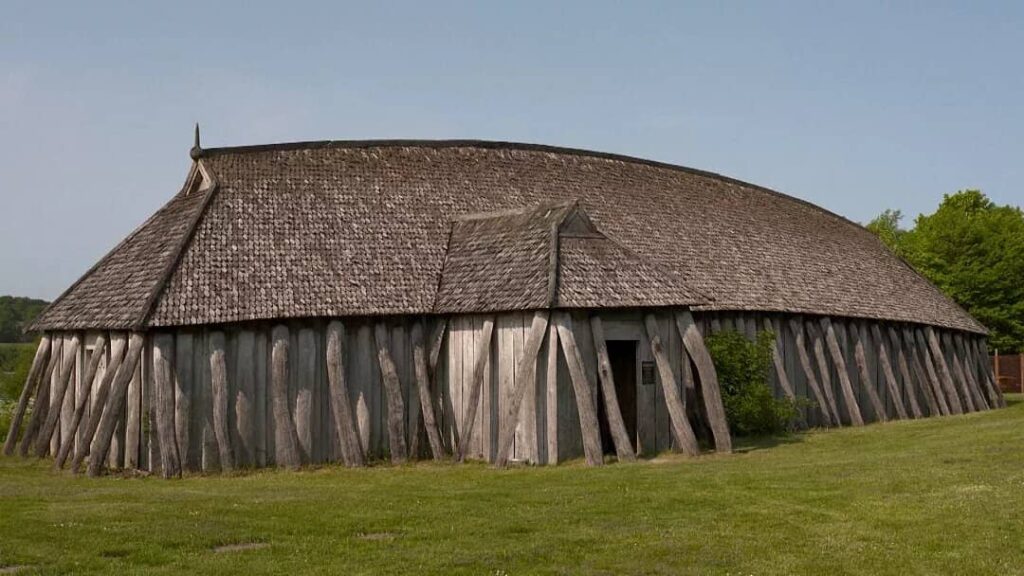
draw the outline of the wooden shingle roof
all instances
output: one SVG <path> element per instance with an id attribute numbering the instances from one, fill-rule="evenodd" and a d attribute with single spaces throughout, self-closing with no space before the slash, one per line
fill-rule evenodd
<path id="1" fill-rule="evenodd" d="M 680 305 L 703 301 L 695 308 L 792 312 L 906 321 L 979 332 L 985 328 L 858 225 L 805 202 L 756 186 L 706 172 L 621 156 L 534 145 L 468 141 L 381 141 L 373 142 L 321 142 L 204 150 L 199 162 L 216 185 L 207 193 L 189 186 L 59 298 L 35 323 L 35 329 L 116 328 L 201 324 L 292 317 L 429 313 L 447 297 L 439 292 L 454 221 L 465 215 L 577 201 L 604 239 L 562 241 L 559 271 L 565 279 L 608 275 L 614 258 L 648 276 L 647 284 L 662 283 L 655 301 Z M 619 306 L 614 296 L 635 286 L 612 287 L 631 278 L 618 277 L 599 285 L 587 279 L 579 291 L 568 281 L 560 286 L 558 306 Z"/>

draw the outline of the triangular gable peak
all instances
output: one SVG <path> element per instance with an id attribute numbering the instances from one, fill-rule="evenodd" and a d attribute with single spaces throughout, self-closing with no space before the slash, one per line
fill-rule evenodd
<path id="1" fill-rule="evenodd" d="M 440 279 L 434 311 L 440 313 L 465 313 L 548 308 L 610 308 L 701 304 L 709 300 L 685 286 L 675 277 L 662 272 L 602 234 L 578 202 L 540 205 L 522 209 L 462 216 L 453 220 L 447 255 Z"/>

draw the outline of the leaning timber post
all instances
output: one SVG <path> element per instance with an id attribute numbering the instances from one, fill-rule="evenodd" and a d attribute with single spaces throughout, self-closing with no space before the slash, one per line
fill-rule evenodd
<path id="1" fill-rule="evenodd" d="M 947 332 L 941 331 L 936 335 L 936 340 L 939 344 L 943 359 L 950 373 L 955 389 L 958 393 L 966 412 L 974 412 L 980 409 L 976 404 L 969 388 L 967 384 L 965 375 L 959 365 L 958 357 Z"/>
<path id="2" fill-rule="evenodd" d="M 229 471 L 234 469 L 235 463 L 228 420 L 229 386 L 227 376 L 225 334 L 221 331 L 211 331 L 209 335 L 209 359 L 211 374 L 212 408 L 214 434 L 216 438 L 218 447 L 218 454 L 222 471 Z M 159 387 L 156 393 L 159 400 Z"/>
<path id="3" fill-rule="evenodd" d="M 787 373 L 780 349 L 779 343 L 782 336 L 781 331 L 781 326 L 775 325 L 769 317 L 765 316 L 763 319 L 763 324 L 764 330 L 773 333 L 775 337 L 772 343 L 772 357 L 778 380 L 787 398 L 794 401 L 795 395 Z"/>
<path id="4" fill-rule="evenodd" d="M 999 406 L 1005 408 L 1006 402 L 1000 385 L 998 379 L 998 372 L 993 372 L 993 367 L 991 363 L 987 343 L 984 338 L 979 338 L 976 343 L 979 351 L 979 362 L 982 362 L 982 371 L 985 377 L 994 390 L 997 397 Z"/>
<path id="5" fill-rule="evenodd" d="M 430 409 L 434 412 L 434 421 L 440 436 L 440 449 L 434 453 L 435 459 L 443 457 L 447 453 L 453 452 L 447 444 L 447 436 L 441 433 L 441 420 L 442 410 L 441 406 L 435 406 L 434 391 L 438 391 L 440 402 L 440 394 L 441 384 L 438 380 L 438 364 L 448 325 L 448 317 L 442 317 L 437 319 L 430 338 L 427 365 L 427 373 L 429 385 L 428 391 L 431 395 Z M 424 405 L 421 401 L 421 410 Z"/>
<path id="6" fill-rule="evenodd" d="M 567 312 L 556 312 L 554 321 L 563 353 L 567 363 L 572 383 L 579 416 L 585 457 L 588 465 L 593 466 L 603 465 L 603 455 L 600 437 L 599 424 L 597 418 L 596 407 L 593 401 L 593 387 L 587 376 L 582 357 L 576 342 L 572 327 L 572 320 Z"/>
<path id="7" fill-rule="evenodd" d="M 874 321 L 871 325 L 871 331 L 878 348 L 878 356 L 886 382 L 887 388 L 891 397 L 899 419 L 907 419 L 909 416 L 897 382 L 886 344 L 886 338 L 882 333 L 878 323 Z M 916 399 L 910 394 L 915 419 L 919 417 L 919 409 L 916 403 Z M 907 370 L 906 381 L 909 387 L 909 370 Z M 907 369 L 904 358 L 902 369 Z"/>
<path id="8" fill-rule="evenodd" d="M 979 345 L 981 338 L 973 337 L 967 339 L 966 345 L 969 349 L 972 360 L 973 372 L 978 375 L 979 383 L 983 388 L 989 400 L 989 404 L 994 408 L 1002 406 L 1001 401 L 1001 395 L 996 392 L 997 387 L 989 377 L 992 365 L 991 360 L 986 353 L 983 355 Z"/>
<path id="9" fill-rule="evenodd" d="M 160 333 L 153 337 L 153 358 L 154 394 L 156 399 L 157 433 L 159 437 L 161 469 L 164 478 L 181 477 L 181 466 L 174 424 L 174 335 L 169 333 Z"/>
<path id="10" fill-rule="evenodd" d="M 930 358 L 926 348 L 921 346 L 918 342 L 917 335 L 912 328 L 905 328 L 904 333 L 904 340 L 913 361 L 913 366 L 921 384 L 922 391 L 929 403 L 931 414 L 946 415 L 951 414 L 944 394 L 938 381 L 934 368 L 930 363 Z"/>
<path id="11" fill-rule="evenodd" d="M 432 335 L 431 348 L 428 354 L 423 338 L 423 326 L 421 321 L 415 321 L 411 329 L 410 337 L 413 348 L 414 376 L 424 426 L 433 459 L 438 462 L 443 459 L 445 453 L 435 410 L 431 383 L 432 379 L 431 375 L 436 367 L 430 368 L 428 355 L 433 356 L 433 341 L 443 340 L 445 321 L 441 320 L 438 324 L 441 328 L 440 336 Z M 440 352 L 440 344 L 437 344 L 438 356 Z"/>
<path id="12" fill-rule="evenodd" d="M 41 458 L 47 455 L 51 441 L 57 430 L 57 425 L 61 416 L 62 408 L 67 389 L 74 373 L 76 360 L 80 343 L 80 337 L 76 332 L 71 339 L 71 345 L 63 351 L 63 357 L 56 387 L 50 400 L 50 408 L 45 421 L 36 440 L 35 450 L 36 456 Z"/>
<path id="13" fill-rule="evenodd" d="M 300 456 L 301 460 L 305 463 L 312 463 L 317 461 L 314 443 L 314 402 L 316 374 L 316 360 L 317 354 L 316 335 L 313 329 L 307 326 L 299 328 L 298 333 L 297 370 L 295 384 L 293 415 Z"/>
<path id="14" fill-rule="evenodd" d="M 95 341 L 91 357 L 83 381 L 82 393 L 76 398 L 77 402 L 68 433 L 63 440 L 54 463 L 54 470 L 60 470 L 63 466 L 75 445 L 76 435 L 89 404 L 92 395 L 93 381 L 97 374 L 99 365 L 106 353 L 106 335 L 100 334 Z M 79 452 L 86 452 L 87 440 L 83 440 L 83 446 L 79 447 Z M 91 438 L 91 436 L 83 436 L 83 438 Z"/>
<path id="15" fill-rule="evenodd" d="M 675 313 L 675 322 L 685 347 L 684 361 L 692 360 L 697 369 L 706 412 L 711 426 L 717 452 L 726 453 L 732 450 L 731 439 L 716 371 L 712 359 L 701 334 L 688 310 Z M 791 389 L 787 393 L 793 395 Z M 789 389 L 788 383 L 784 386 Z M 750 326 L 754 326 L 752 320 Z"/>
<path id="16" fill-rule="evenodd" d="M 974 383 L 983 397 L 986 399 L 986 404 L 990 409 L 994 409 L 998 407 L 998 400 L 994 393 L 989 387 L 983 373 L 981 373 L 980 368 L 976 354 L 976 350 L 973 346 L 974 337 L 965 335 L 960 338 L 960 343 L 963 354 L 964 366 L 965 370 L 969 377 L 974 379 Z"/>
<path id="17" fill-rule="evenodd" d="M 91 447 L 100 425 L 103 411 L 108 401 L 111 385 L 125 356 L 128 339 L 124 332 L 111 332 L 110 337 L 110 357 L 99 383 L 95 391 L 89 418 L 85 423 L 83 438 L 85 443 L 85 448 L 77 451 L 72 460 L 71 469 L 76 474 L 80 471 L 83 460 L 91 451 Z"/>
<path id="18" fill-rule="evenodd" d="M 916 329 L 916 334 L 921 351 L 926 357 L 926 367 L 930 367 L 930 372 L 935 372 L 935 380 L 939 385 L 939 392 L 943 395 L 947 402 L 948 409 L 951 414 L 962 414 L 964 410 L 953 384 L 937 342 L 936 340 L 933 345 L 934 333 L 929 326 L 926 330 Z"/>
<path id="19" fill-rule="evenodd" d="M 597 357 L 598 374 L 610 431 L 618 460 L 632 462 L 637 460 L 632 446 L 635 440 L 630 438 L 624 422 L 617 395 L 601 319 L 596 313 L 590 318 L 591 330 Z M 546 315 L 544 326 L 538 326 L 535 315 L 534 326 L 530 336 L 531 344 L 536 336 L 536 348 L 528 346 L 528 353 L 532 354 L 532 363 L 520 368 L 528 371 L 532 368 L 535 376 L 536 358 L 546 325 Z M 507 448 L 511 446 L 515 420 L 519 405 L 523 395 L 517 387 L 514 405 L 515 411 L 510 414 L 508 435 L 502 444 Z M 531 385 L 534 378 L 530 378 Z"/>
<path id="20" fill-rule="evenodd" d="M 854 350 L 855 362 L 857 365 L 861 385 L 866 391 L 877 419 L 884 422 L 888 420 L 888 416 L 879 396 L 875 384 L 874 380 L 868 368 L 867 363 L 864 344 L 862 336 L 866 336 L 859 328 L 857 322 L 851 322 L 849 328 L 852 333 L 854 341 Z"/>
<path id="21" fill-rule="evenodd" d="M 827 315 L 819 320 L 831 357 L 836 367 L 841 388 L 849 417 L 853 426 L 862 426 L 864 422 L 850 380 L 846 362 L 843 356 L 832 323 Z"/>
<path id="22" fill-rule="evenodd" d="M 13 415 L 3 449 L 4 455 L 9 456 L 13 454 L 19 430 L 31 396 L 37 393 L 42 374 L 45 370 L 50 355 L 51 345 L 50 335 L 44 334 L 41 339 L 34 356 L 32 364 Z"/>
<path id="23" fill-rule="evenodd" d="M 790 326 L 795 338 L 795 345 L 800 363 L 808 384 L 817 403 L 826 427 L 831 427 L 836 424 L 834 421 L 826 398 L 823 394 L 821 386 L 814 371 L 808 351 L 805 344 L 804 331 L 804 323 L 798 318 L 790 318 Z"/>
<path id="24" fill-rule="evenodd" d="M 660 327 L 654 314 L 648 313 L 643 317 L 650 348 L 658 369 L 663 394 L 670 417 L 671 429 L 676 449 L 689 456 L 695 456 L 700 453 L 695 435 L 687 417 L 686 412 L 673 371 L 662 341 Z"/>
<path id="25" fill-rule="evenodd" d="M 548 328 L 549 316 L 548 311 L 536 311 L 533 316 L 530 331 L 515 372 L 523 375 L 513 390 L 504 412 L 500 416 L 500 427 L 498 437 L 498 445 L 494 465 L 498 467 L 503 467 L 507 464 L 515 435 L 515 428 L 519 420 L 521 406 L 526 394 L 536 394 L 536 379 L 538 355 Z"/>
<path id="26" fill-rule="evenodd" d="M 52 378 L 55 371 L 59 374 L 61 359 L 59 350 L 62 340 L 60 336 L 53 336 L 51 343 L 50 357 L 44 374 L 37 387 L 37 392 L 32 412 L 18 448 L 19 454 L 23 457 L 27 457 L 30 449 L 46 417 L 48 410 Z"/>
<path id="27" fill-rule="evenodd" d="M 813 349 L 821 381 L 822 390 L 830 408 L 833 421 L 835 422 L 836 426 L 842 426 L 842 420 L 839 413 L 832 384 L 830 368 L 825 353 L 825 346 L 823 337 L 815 323 L 811 320 L 807 320 L 805 325 L 808 335 L 811 339 L 813 344 Z"/>
<path id="28" fill-rule="evenodd" d="M 327 344 L 326 349 L 328 382 L 331 399 L 331 407 L 343 460 L 347 466 L 363 466 L 365 460 L 349 396 L 349 392 L 345 372 L 345 330 L 342 321 L 334 320 L 327 325 Z"/>
<path id="29" fill-rule="evenodd" d="M 275 445 L 275 461 L 277 465 L 294 469 L 299 468 L 301 462 L 295 428 L 291 415 L 288 392 L 290 336 L 286 325 L 276 325 L 272 330 L 272 350 L 271 395 L 274 423 Z"/>
<path id="30" fill-rule="evenodd" d="M 954 337 L 954 344 L 955 348 L 959 353 L 961 360 L 961 368 L 968 380 L 968 385 L 976 400 L 977 404 L 980 399 L 980 405 L 985 409 L 993 409 L 998 405 L 991 402 L 991 400 L 973 368 L 974 364 L 971 358 L 971 350 L 967 343 L 967 338 L 958 332 Z"/>
<path id="31" fill-rule="evenodd" d="M 375 326 L 375 337 L 382 382 L 384 387 L 388 412 L 387 416 L 390 456 L 392 463 L 397 464 L 406 462 L 408 458 L 405 436 L 405 409 L 399 377 L 390 350 L 390 340 L 387 325 L 383 322 L 378 322 Z"/>
<path id="32" fill-rule="evenodd" d="M 145 334 L 140 332 L 132 332 L 129 338 L 127 353 L 118 367 L 110 388 L 109 396 L 103 409 L 96 435 L 92 439 L 88 472 L 89 476 L 98 476 L 107 458 L 114 432 L 120 418 L 124 404 L 127 387 L 134 374 L 140 359 L 145 342 Z"/>
<path id="33" fill-rule="evenodd" d="M 461 434 L 459 440 L 457 457 L 458 461 L 464 460 L 469 447 L 482 390 L 486 367 L 490 355 L 494 321 L 494 316 L 488 316 L 483 319 L 482 332 L 475 356 L 475 361 L 469 398 L 465 405 L 465 412 L 463 417 Z"/>
<path id="34" fill-rule="evenodd" d="M 959 350 L 952 334 L 944 333 L 942 339 L 946 345 L 948 351 L 949 360 L 952 365 L 954 375 L 959 382 L 967 404 L 972 411 L 977 411 L 986 410 L 987 406 L 984 400 L 971 384 L 964 369 Z"/>

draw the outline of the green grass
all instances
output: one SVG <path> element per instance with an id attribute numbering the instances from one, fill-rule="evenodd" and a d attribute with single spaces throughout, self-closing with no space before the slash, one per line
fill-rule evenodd
<path id="1" fill-rule="evenodd" d="M 590 469 L 578 464 L 496 471 L 482 465 L 421 465 L 350 470 L 332 467 L 295 473 L 271 471 L 228 477 L 194 477 L 179 481 L 113 477 L 89 479 L 51 473 L 47 462 L 0 458 L 0 565 L 27 565 L 46 573 L 179 573 L 187 570 L 218 574 L 305 573 L 426 573 L 515 574 L 519 573 L 808 574 L 1012 574 L 1024 572 L 1024 402 L 1016 396 L 1008 409 L 979 414 L 802 434 L 780 443 L 741 444 L 737 454 L 688 460 L 671 455 L 642 463 Z M 217 553 L 213 546 L 251 542 L 267 543 L 266 548 Z"/>

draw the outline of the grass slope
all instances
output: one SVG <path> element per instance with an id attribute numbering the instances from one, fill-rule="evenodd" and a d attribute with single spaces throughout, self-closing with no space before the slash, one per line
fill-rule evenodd
<path id="1" fill-rule="evenodd" d="M 424 465 L 349 470 L 333 467 L 296 473 L 269 471 L 231 477 L 188 478 L 182 481 L 118 478 L 88 479 L 53 474 L 46 462 L 0 458 L 0 565 L 28 565 L 47 573 L 177 573 L 189 570 L 220 574 L 303 573 L 431 573 L 514 574 L 518 573 L 811 574 L 1015 574 L 1024 570 L 1024 402 L 1015 397 L 1010 408 L 986 413 L 803 434 L 776 445 L 746 445 L 736 455 L 684 459 L 671 455 L 637 464 L 590 469 L 578 464 L 496 471 L 481 465 Z M 244 543 L 264 543 L 264 547 L 213 548 Z"/>

